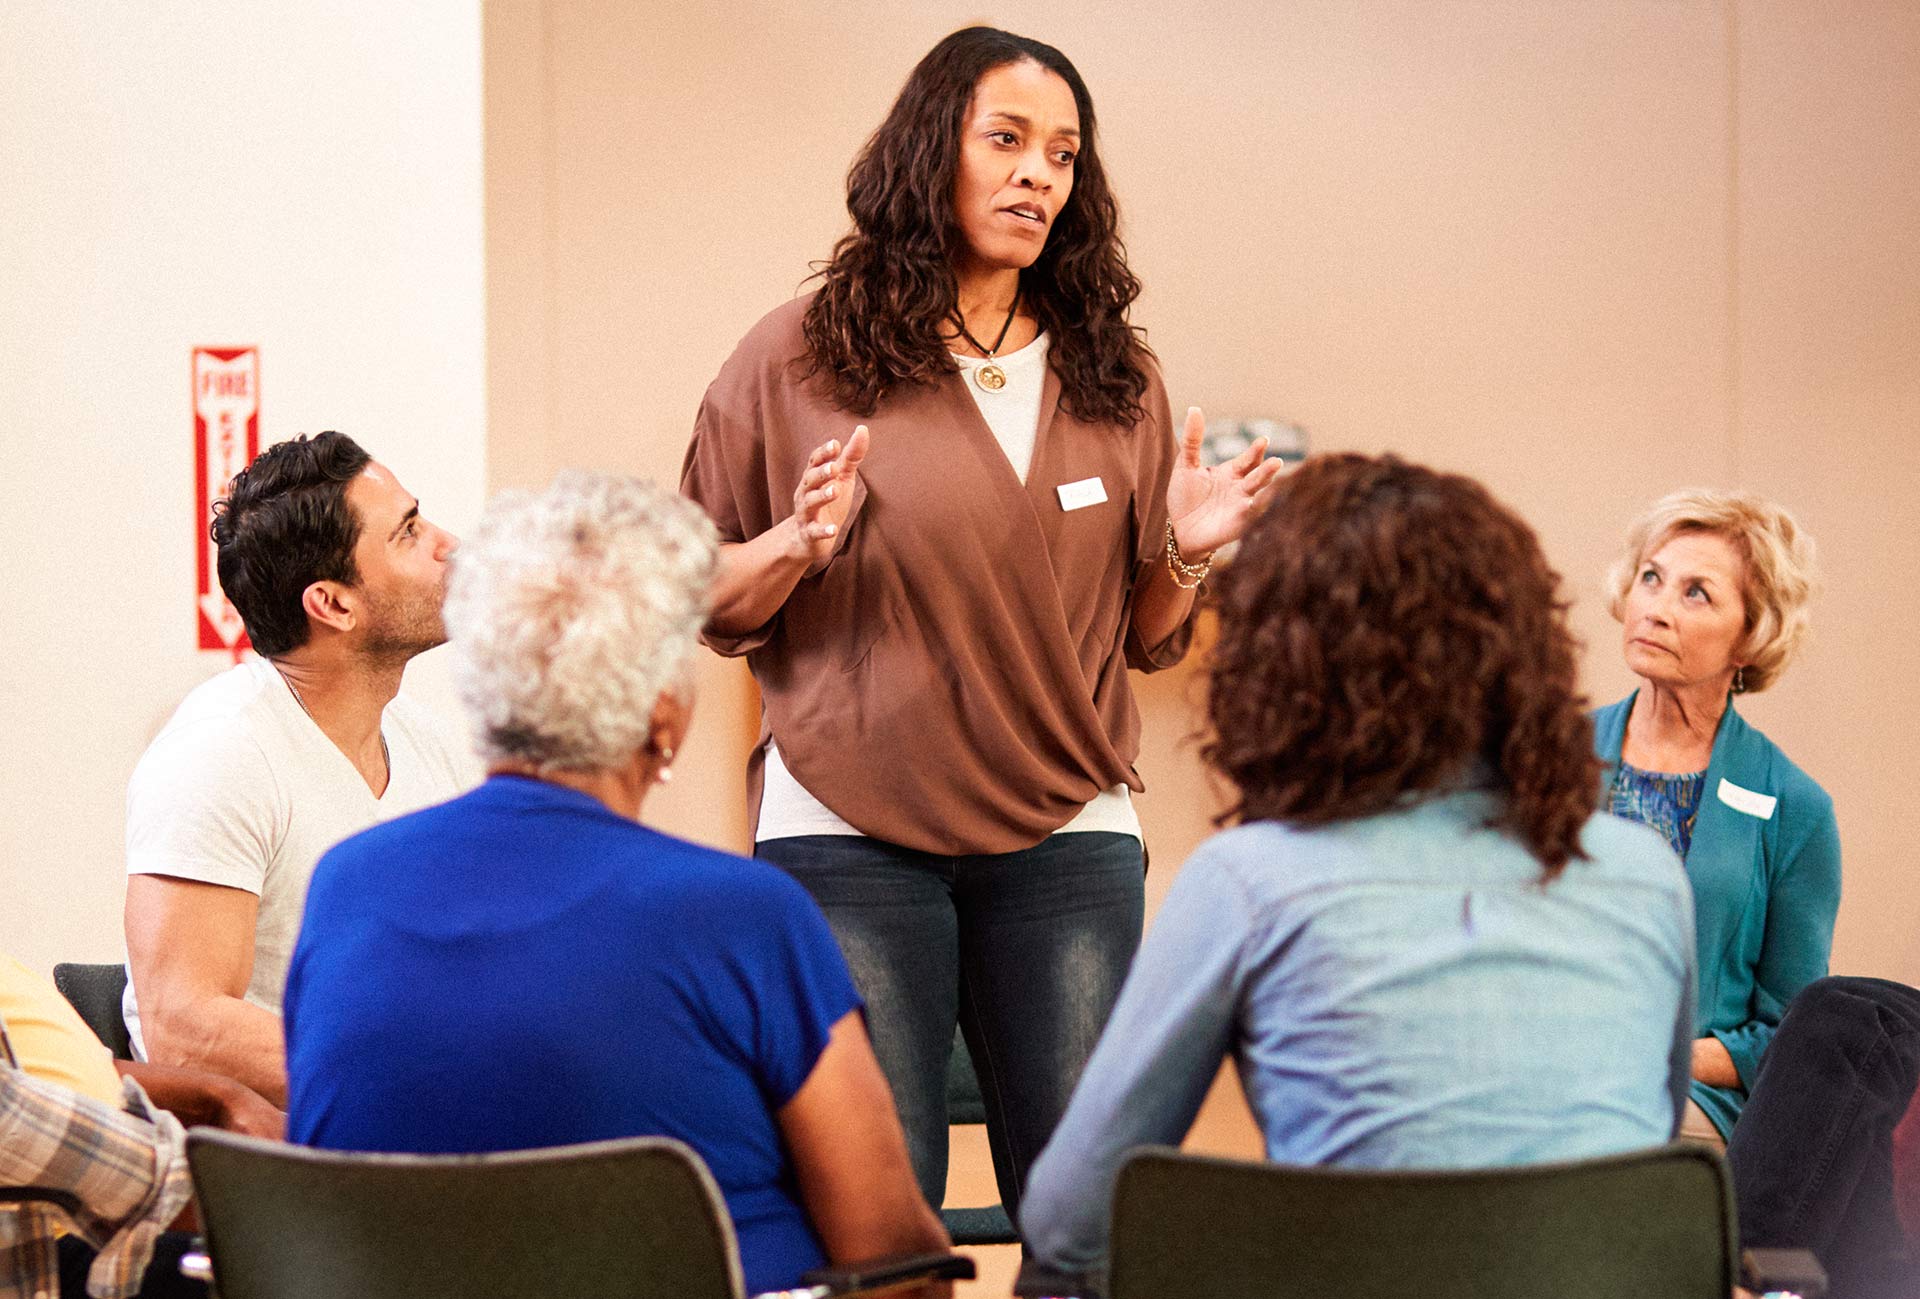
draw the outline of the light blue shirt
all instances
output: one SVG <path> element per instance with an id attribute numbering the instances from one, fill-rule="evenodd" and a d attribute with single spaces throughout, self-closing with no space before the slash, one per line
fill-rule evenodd
<path id="1" fill-rule="evenodd" d="M 1587 857 L 1544 886 L 1541 866 L 1514 837 L 1486 826 L 1501 804 L 1491 791 L 1462 791 L 1374 817 L 1308 829 L 1261 822 L 1217 834 L 1183 867 L 1140 953 L 1059 1129 L 1035 1166 L 1020 1209 L 1026 1240 L 1041 1261 L 1076 1274 L 1104 1264 L 1112 1183 L 1128 1151 L 1143 1144 L 1177 1144 L 1187 1132 L 1223 1058 L 1230 1053 L 1273 1162 L 1366 1167 L 1483 1167 L 1582 1158 L 1664 1143 L 1677 1129 L 1690 1062 L 1695 974 L 1691 893 L 1680 862 L 1656 833 L 1608 815 L 1595 815 L 1581 834 Z"/>

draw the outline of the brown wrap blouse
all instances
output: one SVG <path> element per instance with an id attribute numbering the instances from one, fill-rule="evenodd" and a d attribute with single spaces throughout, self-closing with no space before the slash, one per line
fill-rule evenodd
<path id="1" fill-rule="evenodd" d="M 1139 716 L 1126 669 L 1154 670 L 1178 663 L 1192 639 L 1193 618 L 1158 646 L 1143 645 L 1132 627 L 1133 592 L 1163 558 L 1166 486 L 1176 448 L 1164 387 L 1151 369 L 1143 421 L 1132 427 L 1084 423 L 1060 407 L 1058 375 L 1047 370 L 1032 464 L 1023 486 L 957 372 L 931 384 L 898 387 L 865 419 L 836 408 L 824 380 L 807 377 L 803 297 L 770 313 L 741 342 L 705 394 L 684 466 L 681 491 L 708 511 L 725 542 L 748 541 L 786 518 L 811 450 L 865 423 L 872 439 L 835 552 L 805 576 L 769 623 L 744 636 L 705 638 L 722 655 L 746 654 L 763 696 L 763 732 L 749 763 L 750 800 L 756 821 L 765 738 L 771 733 L 795 779 L 833 812 L 872 838 L 947 855 L 1008 852 L 1032 846 L 1068 821 L 1099 792 L 1123 782 L 1138 792 Z M 1057 488 L 1098 478 L 1106 501 L 1068 511 Z"/>

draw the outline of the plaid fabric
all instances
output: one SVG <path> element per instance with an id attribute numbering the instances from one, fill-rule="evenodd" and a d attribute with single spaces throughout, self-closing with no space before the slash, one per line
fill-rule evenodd
<path id="1" fill-rule="evenodd" d="M 180 1212 L 191 1192 L 182 1127 L 169 1115 L 154 1108 L 133 1080 L 124 1080 L 124 1112 L 28 1076 L 8 1064 L 0 1063 L 0 1299 L 58 1299 L 59 1281 L 55 1237 L 62 1228 L 100 1249 L 88 1278 L 88 1292 L 97 1299 L 123 1299 L 137 1292 L 151 1256 L 154 1239 Z"/>

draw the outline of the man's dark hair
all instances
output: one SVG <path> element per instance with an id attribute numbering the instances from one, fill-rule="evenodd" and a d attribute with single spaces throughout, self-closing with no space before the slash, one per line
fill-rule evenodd
<path id="1" fill-rule="evenodd" d="M 346 498 L 347 487 L 371 461 L 371 456 L 347 435 L 328 430 L 310 438 L 304 435 L 268 448 L 234 478 L 225 496 L 214 503 L 210 535 L 217 551 L 217 570 L 222 589 L 242 617 L 255 651 L 270 658 L 305 645 L 310 633 L 302 595 L 311 583 L 325 579 L 351 585 L 359 580 L 353 556 L 360 525 Z"/>

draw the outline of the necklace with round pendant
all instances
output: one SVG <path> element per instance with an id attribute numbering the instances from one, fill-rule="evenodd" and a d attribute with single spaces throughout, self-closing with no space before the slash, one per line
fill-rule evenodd
<path id="1" fill-rule="evenodd" d="M 1006 372 L 997 363 L 995 358 L 1008 333 L 1015 318 L 1020 300 L 1020 287 L 1018 286 L 999 335 L 991 347 L 984 346 L 967 331 L 964 319 L 956 314 L 956 321 L 960 335 L 979 352 L 983 354 L 984 364 L 973 370 L 974 381 L 985 392 L 998 392 L 1006 386 L 1007 380 Z"/>

